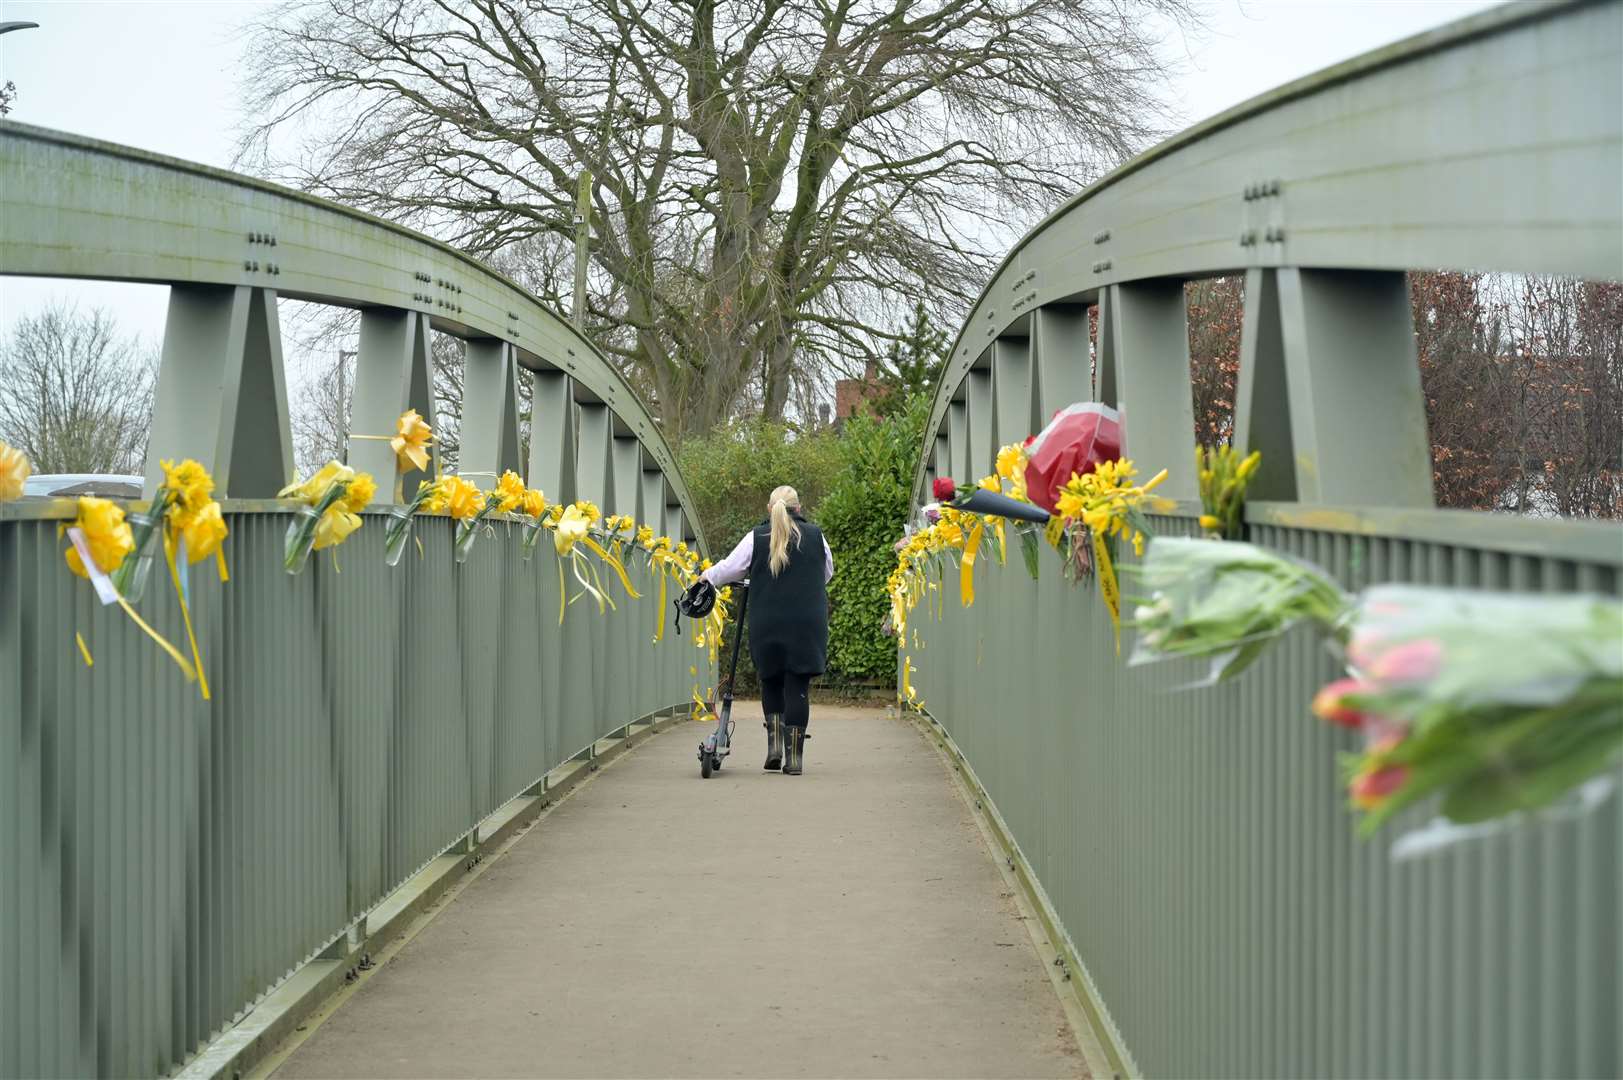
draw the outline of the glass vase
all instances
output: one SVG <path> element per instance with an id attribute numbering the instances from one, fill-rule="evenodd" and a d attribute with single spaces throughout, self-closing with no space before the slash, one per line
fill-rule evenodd
<path id="1" fill-rule="evenodd" d="M 412 536 L 412 506 L 396 506 L 390 510 L 386 520 L 385 533 L 386 564 L 391 567 L 397 566 Z"/>
<path id="2" fill-rule="evenodd" d="M 320 513 L 310 505 L 300 505 L 292 511 L 292 519 L 287 530 L 284 547 L 284 568 L 289 575 L 297 575 L 304 569 L 314 544 Z"/>
<path id="3" fill-rule="evenodd" d="M 131 527 L 134 546 L 110 577 L 122 598 L 133 604 L 141 600 L 150 577 L 154 556 L 152 541 L 162 521 L 162 513 L 132 512 L 127 515 L 126 521 Z"/>

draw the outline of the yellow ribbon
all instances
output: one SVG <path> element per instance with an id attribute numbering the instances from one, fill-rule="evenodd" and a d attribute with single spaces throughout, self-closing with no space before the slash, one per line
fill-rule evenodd
<path id="1" fill-rule="evenodd" d="M 129 603 L 113 588 L 112 595 L 115 601 L 131 620 L 173 659 L 189 682 L 196 679 L 196 673 L 184 656 L 160 634 L 144 621 Z M 88 573 L 105 576 L 89 557 L 87 548 L 86 553 L 82 558 Z M 81 635 L 76 631 L 81 654 L 87 661 L 87 666 L 91 663 L 88 650 L 85 646 Z M 57 529 L 58 538 L 71 527 L 65 522 L 60 522 Z"/>
<path id="2" fill-rule="evenodd" d="M 562 563 L 561 554 L 555 562 L 557 568 L 560 600 L 558 621 L 560 626 L 564 624 L 567 590 Z"/>
<path id="3" fill-rule="evenodd" d="M 601 546 L 596 540 L 589 536 L 584 536 L 581 541 L 586 545 L 610 566 L 615 570 L 627 593 L 633 599 L 640 599 L 640 595 L 632 585 L 626 572 L 620 561 Z"/>
<path id="4" fill-rule="evenodd" d="M 571 550 L 569 554 L 571 561 L 571 570 L 576 579 L 593 597 L 598 603 L 600 614 L 605 613 L 605 597 L 602 591 L 596 587 L 583 576 L 580 568 L 584 558 L 579 552 Z M 593 573 L 591 566 L 587 563 L 588 573 Z M 583 594 L 578 593 L 571 600 L 577 599 Z"/>
<path id="5" fill-rule="evenodd" d="M 76 630 L 75 635 L 76 644 L 87 667 L 93 667 L 93 660 L 86 644 L 81 634 Z"/>
<path id="6" fill-rule="evenodd" d="M 183 621 L 198 677 L 202 700 L 209 701 L 211 697 L 192 622 L 189 612 L 189 605 L 182 589 L 176 561 L 176 546 L 166 527 L 163 539 L 167 563 L 171 579 L 183 617 Z"/>
<path id="7" fill-rule="evenodd" d="M 121 595 L 115 600 L 133 622 L 169 655 L 189 681 L 196 681 L 197 675 L 192 666 L 178 650 L 143 620 Z"/>
<path id="8" fill-rule="evenodd" d="M 973 570 L 976 557 L 984 533 L 984 521 L 979 519 L 974 526 L 966 543 L 960 567 L 960 584 L 961 602 L 964 607 L 972 606 L 975 598 L 974 593 Z"/>
<path id="9" fill-rule="evenodd" d="M 1120 600 L 1117 580 L 1109 552 L 1099 531 L 1090 529 L 1101 596 L 1105 603 L 1110 614 L 1114 632 L 1116 653 L 1120 655 L 1120 629 L 1119 616 Z"/>
<path id="10" fill-rule="evenodd" d="M 667 600 L 668 568 L 661 564 L 658 568 L 660 589 L 658 606 L 656 610 L 656 632 L 653 639 L 656 644 L 662 642 L 664 625 L 664 610 Z"/>

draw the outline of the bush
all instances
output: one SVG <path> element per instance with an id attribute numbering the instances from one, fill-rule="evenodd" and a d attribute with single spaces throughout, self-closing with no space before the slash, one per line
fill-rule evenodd
<path id="1" fill-rule="evenodd" d="M 678 452 L 680 467 L 716 562 L 727 555 L 744 534 L 766 518 L 768 496 L 781 483 L 795 487 L 809 516 L 816 515 L 820 501 L 841 467 L 838 443 L 831 433 L 797 434 L 781 424 L 752 420 L 736 422 L 703 438 L 688 438 Z"/>
<path id="2" fill-rule="evenodd" d="M 782 483 L 795 487 L 809 517 L 813 515 L 841 466 L 838 444 L 832 433 L 798 434 L 783 425 L 752 419 L 734 423 L 703 438 L 688 438 L 679 449 L 679 463 L 715 561 L 721 561 L 744 535 L 766 518 L 769 494 Z M 742 696 L 758 692 L 758 684 L 746 644 L 740 657 L 735 691 Z M 731 627 L 720 657 L 724 672 L 731 652 L 732 634 Z"/>
<path id="3" fill-rule="evenodd" d="M 896 643 L 880 632 L 888 604 L 886 584 L 895 563 L 894 543 L 900 536 L 910 511 L 912 483 L 930 402 L 921 394 L 890 418 L 856 417 L 846 421 L 840 437 L 841 467 L 836 481 L 821 502 L 817 518 L 836 556 L 836 574 L 830 591 L 833 608 L 830 626 L 829 660 L 831 671 L 846 679 L 893 679 L 896 668 Z"/>
<path id="4" fill-rule="evenodd" d="M 819 686 L 837 695 L 855 683 L 877 680 L 889 685 L 895 674 L 895 643 L 880 631 L 887 605 L 886 582 L 895 562 L 894 545 L 908 517 L 912 482 L 929 403 L 921 394 L 890 418 L 859 416 L 847 420 L 838 434 L 797 435 L 782 426 L 754 420 L 736 423 L 705 438 L 687 440 L 679 453 L 681 468 L 716 560 L 725 556 L 740 538 L 764 519 L 770 491 L 784 482 L 797 488 L 808 516 L 821 527 L 835 555 L 836 573 L 831 588 L 829 669 Z M 737 692 L 750 694 L 758 686 L 746 648 L 740 660 Z"/>

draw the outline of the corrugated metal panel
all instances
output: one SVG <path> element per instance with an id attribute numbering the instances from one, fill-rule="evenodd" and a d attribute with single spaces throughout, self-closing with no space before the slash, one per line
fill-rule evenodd
<path id="1" fill-rule="evenodd" d="M 543 542 L 530 564 L 519 560 L 520 529 L 498 522 L 461 567 L 454 564 L 448 520 L 419 519 L 422 555 L 411 549 L 397 569 L 384 565 L 379 519 L 292 578 L 280 569 L 286 513 L 228 511 L 231 582 L 221 585 L 206 564 L 193 568 L 195 618 L 213 694 L 208 705 L 118 610 L 98 607 L 89 586 L 66 572 L 55 520 L 0 519 L 0 859 L 0 1076 L 153 1076 L 172 1069 L 486 815 L 572 755 L 637 716 L 607 714 L 590 691 L 605 667 L 634 686 L 645 713 L 679 704 L 691 689 L 689 642 L 604 656 L 587 646 L 598 613 L 578 602 L 558 629 L 556 554 Z M 168 580 L 155 576 L 140 607 L 144 616 L 173 642 L 184 640 L 179 612 Z M 608 616 L 652 628 L 650 600 Z M 82 631 L 96 662 L 86 670 L 73 641 Z"/>
<path id="2" fill-rule="evenodd" d="M 1623 1067 L 1619 1043 L 1623 953 L 1616 921 L 1623 899 L 1623 798 L 1579 821 L 1524 829 L 1417 862 L 1392 863 L 1384 842 L 1356 839 L 1334 761 L 1355 739 L 1312 718 L 1307 708 L 1315 689 L 1337 674 L 1333 658 L 1309 633 L 1297 633 L 1236 682 L 1208 689 L 1180 690 L 1201 673 L 1194 663 L 1132 668 L 1115 655 L 1109 622 L 1091 584 L 1059 586 L 1057 560 L 1045 552 L 1041 584 L 1031 583 L 1019 558 L 979 561 L 976 605 L 965 611 L 949 573 L 942 619 L 916 614 L 920 693 L 973 767 L 1057 911 L 1129 1052 L 1145 1075 L 1256 1076 L 1616 1075 Z M 1252 526 L 1253 541 L 1318 562 L 1349 586 L 1404 581 L 1538 591 L 1620 591 L 1614 563 L 1495 551 L 1493 518 L 1482 516 L 1479 545 L 1268 524 Z M 1158 533 L 1189 534 L 1190 521 L 1163 517 Z M 1438 532 L 1458 532 L 1456 516 L 1438 515 Z"/>

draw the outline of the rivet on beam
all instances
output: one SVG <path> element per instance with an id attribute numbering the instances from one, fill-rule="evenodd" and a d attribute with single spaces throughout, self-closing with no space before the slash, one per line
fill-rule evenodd
<path id="1" fill-rule="evenodd" d="M 1093 241 L 1096 245 L 1105 243 L 1109 241 L 1111 237 L 1111 232 L 1108 229 L 1097 232 L 1093 237 Z"/>

